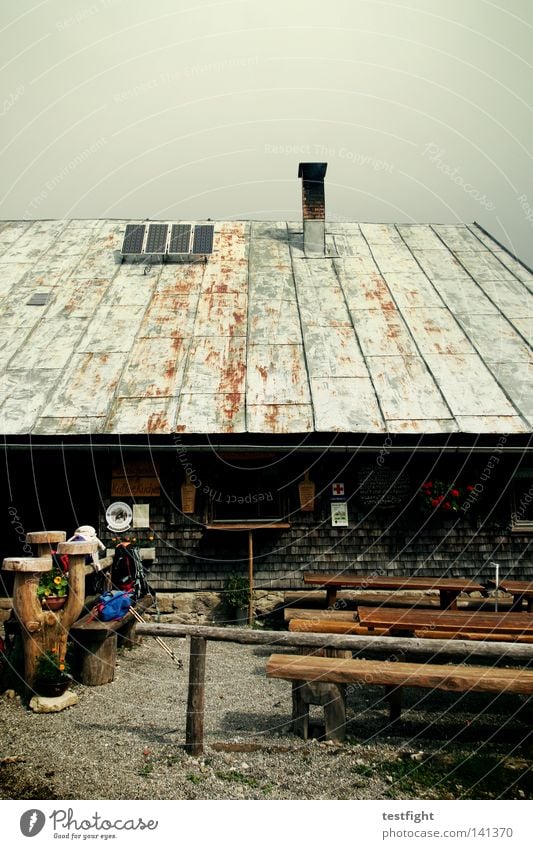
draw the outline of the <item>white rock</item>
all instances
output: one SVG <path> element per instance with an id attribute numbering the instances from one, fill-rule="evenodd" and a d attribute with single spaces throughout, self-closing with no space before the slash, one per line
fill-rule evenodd
<path id="1" fill-rule="evenodd" d="M 80 698 L 73 690 L 68 690 L 59 697 L 45 697 L 36 695 L 31 698 L 30 705 L 30 709 L 37 713 L 52 713 L 61 711 L 78 703 Z"/>
<path id="2" fill-rule="evenodd" d="M 14 689 L 9 689 L 5 691 L 4 695 L 9 699 L 14 699 L 16 694 Z"/>

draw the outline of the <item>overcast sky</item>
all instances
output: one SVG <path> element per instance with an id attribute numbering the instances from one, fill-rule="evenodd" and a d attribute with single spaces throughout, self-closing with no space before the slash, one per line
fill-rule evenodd
<path id="1" fill-rule="evenodd" d="M 328 219 L 359 221 L 428 222 L 477 221 L 529 263 L 533 265 L 532 90 L 533 3 L 529 0 L 290 0 L 152 0 L 2 0 L 0 15 L 2 71 L 0 190 L 3 218 L 108 217 L 183 219 L 300 218 L 299 160 L 328 161 L 326 195 Z"/>

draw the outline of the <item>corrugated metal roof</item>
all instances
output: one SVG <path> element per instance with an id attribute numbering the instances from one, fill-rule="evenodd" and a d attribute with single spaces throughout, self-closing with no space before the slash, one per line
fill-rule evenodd
<path id="1" fill-rule="evenodd" d="M 307 257 L 303 254 L 301 225 L 297 222 L 216 222 L 213 253 L 206 264 L 153 265 L 145 275 L 143 265 L 115 264 L 112 251 L 120 248 L 127 221 L 65 221 L 7 222 L 0 225 L 0 433 L 10 434 L 261 433 L 349 432 L 380 433 L 529 433 L 533 427 L 532 356 L 532 274 L 475 225 L 412 225 L 333 223 L 327 225 L 327 257 Z M 31 296 L 45 289 L 50 301 L 41 307 L 27 306 Z"/>

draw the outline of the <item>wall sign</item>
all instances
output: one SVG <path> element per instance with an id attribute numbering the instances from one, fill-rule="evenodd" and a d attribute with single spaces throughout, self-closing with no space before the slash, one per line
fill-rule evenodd
<path id="1" fill-rule="evenodd" d="M 380 468 L 376 466 L 362 466 L 358 472 L 358 499 L 365 506 L 372 507 L 387 508 L 399 506 L 407 501 L 412 494 L 410 479 L 406 472 L 399 470 Z"/>
<path id="2" fill-rule="evenodd" d="M 345 488 L 344 483 L 340 482 L 336 482 L 332 484 L 332 498 L 345 498 Z"/>
<path id="3" fill-rule="evenodd" d="M 122 464 L 115 466 L 112 471 L 111 492 L 111 497 L 123 497 L 142 496 L 147 497 L 160 495 L 159 470 L 152 461 L 129 460 Z"/>
<path id="4" fill-rule="evenodd" d="M 332 527 L 348 527 L 348 506 L 347 502 L 331 502 L 331 523 Z"/>
<path id="5" fill-rule="evenodd" d="M 127 503 L 118 501 L 113 503 L 106 509 L 106 520 L 108 530 L 117 533 L 123 532 L 129 530 L 131 526 L 133 515 L 132 509 Z"/>

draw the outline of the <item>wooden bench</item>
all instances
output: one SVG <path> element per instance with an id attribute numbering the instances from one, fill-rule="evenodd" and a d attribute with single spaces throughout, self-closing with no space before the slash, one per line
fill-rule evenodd
<path id="1" fill-rule="evenodd" d="M 301 619 L 291 618 L 288 631 L 303 633 L 347 634 L 386 636 L 393 636 L 392 628 L 378 627 L 369 628 L 354 621 L 327 619 Z M 455 639 L 496 642 L 512 642 L 528 644 L 533 644 L 533 634 L 518 634 L 486 632 L 457 632 L 457 630 L 447 630 L 418 628 L 410 632 L 415 638 L 424 639 Z"/>
<path id="2" fill-rule="evenodd" d="M 129 611 L 121 620 L 103 621 L 94 618 L 90 612 L 84 616 L 71 626 L 70 635 L 76 646 L 80 664 L 79 679 L 82 684 L 89 686 L 96 686 L 106 684 L 114 680 L 118 644 L 131 647 L 137 644 L 136 629 L 137 621 Z M 155 600 L 153 596 L 147 595 L 137 601 L 135 609 L 139 614 L 151 607 Z"/>
<path id="3" fill-rule="evenodd" d="M 513 599 L 512 608 L 513 611 L 521 611 L 524 599 L 527 603 L 527 609 L 528 613 L 533 613 L 533 582 L 501 579 L 497 588 L 511 595 Z M 488 583 L 496 588 L 496 582 L 490 579 Z"/>
<path id="4" fill-rule="evenodd" d="M 343 741 L 345 737 L 346 709 L 346 685 L 384 685 L 390 707 L 390 722 L 400 720 L 402 688 L 406 686 L 461 692 L 516 693 L 529 696 L 533 694 L 533 670 L 523 669 L 508 669 L 459 665 L 445 665 L 336 658 L 280 654 L 272 654 L 268 661 L 266 669 L 267 677 L 287 679 L 293 682 L 293 730 L 307 739 L 309 724 L 309 705 L 305 692 L 305 687 L 329 685 L 324 697 L 325 731 L 326 739 Z"/>
<path id="5" fill-rule="evenodd" d="M 358 615 L 360 624 L 369 628 L 388 628 L 393 634 L 413 634 L 418 630 L 426 630 L 436 632 L 446 632 L 458 637 L 468 634 L 479 633 L 489 636 L 494 635 L 501 637 L 505 635 L 513 635 L 518 637 L 533 636 L 533 616 L 526 613 L 510 613 L 451 611 L 394 610 L 385 608 L 359 608 Z"/>

